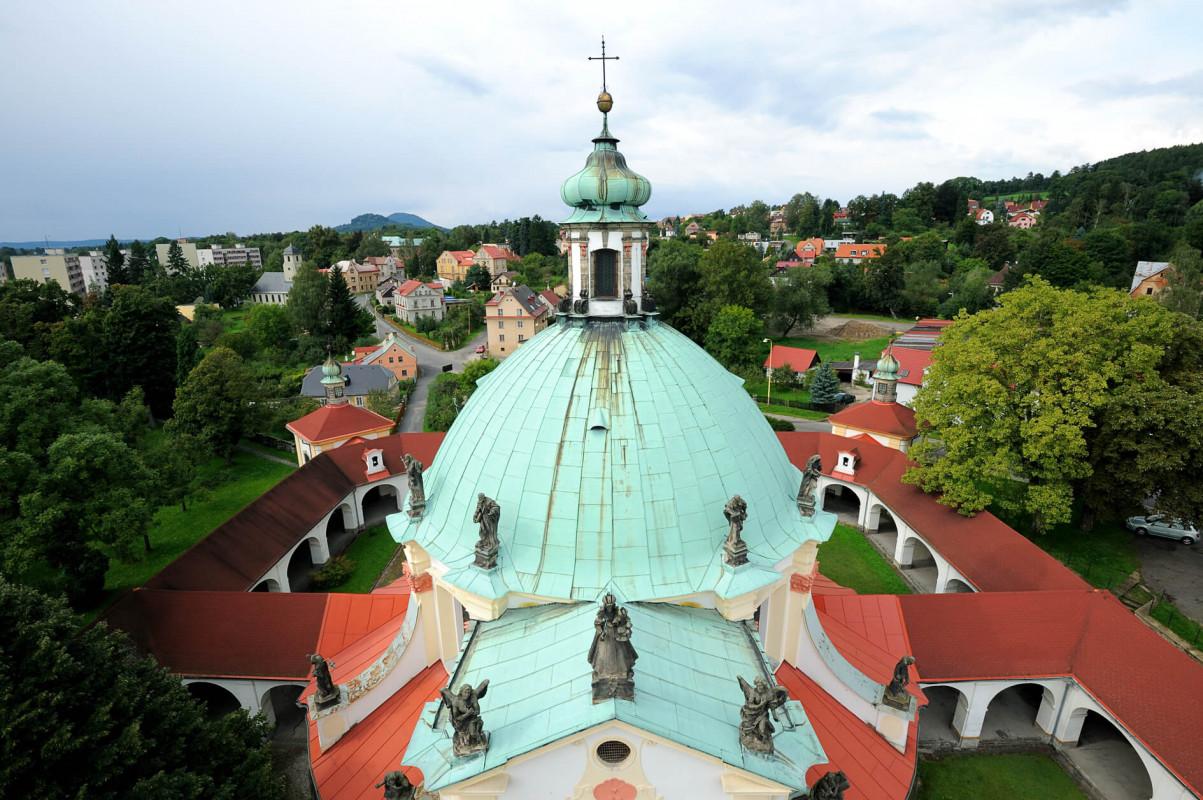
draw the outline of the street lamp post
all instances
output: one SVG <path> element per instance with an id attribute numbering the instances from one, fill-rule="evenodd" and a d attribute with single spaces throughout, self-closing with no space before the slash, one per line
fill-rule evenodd
<path id="1" fill-rule="evenodd" d="M 768 363 L 768 377 L 767 388 L 766 405 L 771 405 L 771 390 L 773 367 L 774 366 L 772 357 L 773 353 L 773 343 L 770 338 L 765 338 L 761 341 L 770 345 L 770 349 Z"/>

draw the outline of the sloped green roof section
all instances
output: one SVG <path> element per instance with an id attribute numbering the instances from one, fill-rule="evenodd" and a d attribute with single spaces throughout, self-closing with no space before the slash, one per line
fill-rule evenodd
<path id="1" fill-rule="evenodd" d="M 479 623 L 475 635 L 468 639 L 455 670 L 455 689 L 465 682 L 475 685 L 488 678 L 490 687 L 480 703 L 482 721 L 491 741 L 484 756 L 457 759 L 452 752 L 452 729 L 438 701 L 426 705 L 402 762 L 422 769 L 427 790 L 436 791 L 502 765 L 510 759 L 602 723 L 617 720 L 711 756 L 733 766 L 796 789 L 804 789 L 808 767 L 828 760 L 800 704 L 790 700 L 776 720 L 775 753 L 770 756 L 748 753 L 738 743 L 739 710 L 745 701 L 736 676 L 752 681 L 765 675 L 764 657 L 754 633 L 742 623 L 725 621 L 717 611 L 664 604 L 626 604 L 632 623 L 632 643 L 639 655 L 634 668 L 635 699 L 592 703 L 591 668 L 586 658 L 594 632 L 595 603 L 510 609 L 499 620 Z"/>
<path id="2" fill-rule="evenodd" d="M 533 337 L 480 383 L 449 432 L 425 478 L 427 506 L 418 521 L 400 513 L 389 518 L 390 532 L 398 542 L 415 541 L 452 570 L 443 579 L 477 595 L 482 583 L 471 567 L 479 528 L 472 520 L 478 492 L 500 503 L 500 556 L 496 574 L 488 578 L 488 593 L 495 598 L 507 591 L 555 599 L 593 599 L 611 585 L 630 600 L 664 599 L 713 590 L 724 596 L 751 591 L 776 579 L 774 566 L 807 540 L 826 541 L 834 526 L 834 515 L 801 516 L 795 503 L 801 477 L 740 381 L 685 336 L 664 324 L 590 320 L 584 327 L 563 321 Z M 728 530 L 723 505 L 736 493 L 747 501 L 748 515 L 743 531 L 752 568 L 724 577 L 720 549 Z"/>

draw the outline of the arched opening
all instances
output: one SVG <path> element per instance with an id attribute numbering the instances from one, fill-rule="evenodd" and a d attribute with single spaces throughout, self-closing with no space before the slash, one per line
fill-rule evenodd
<path id="1" fill-rule="evenodd" d="M 270 577 L 259 582 L 252 590 L 252 592 L 280 592 L 281 588 L 277 580 Z"/>
<path id="2" fill-rule="evenodd" d="M 350 506 L 343 504 L 331 512 L 326 528 L 326 538 L 330 554 L 340 554 L 351 542 L 354 538 L 355 533 L 354 526 L 353 512 Z"/>
<path id="3" fill-rule="evenodd" d="M 960 737 L 954 728 L 954 720 L 958 704 L 962 697 L 961 692 L 953 687 L 945 686 L 922 687 L 924 693 L 928 700 L 928 704 L 920 709 L 918 721 L 918 740 L 926 749 L 939 749 L 955 747 L 960 743 Z"/>
<path id="4" fill-rule="evenodd" d="M 894 553 L 899 532 L 896 521 L 890 511 L 883 505 L 876 503 L 870 507 L 866 517 L 866 532 L 871 541 L 877 544 L 880 549 L 887 553 Z"/>
<path id="5" fill-rule="evenodd" d="M 295 547 L 287 565 L 287 576 L 291 591 L 296 592 L 308 591 L 310 583 L 310 575 L 316 566 L 312 554 L 312 545 L 318 541 L 312 537 L 303 541 Z"/>
<path id="6" fill-rule="evenodd" d="M 1095 786 L 1108 800 L 1149 800 L 1152 796 L 1151 778 L 1139 754 L 1120 730 L 1104 716 L 1091 710 L 1079 709 L 1073 715 L 1084 717 L 1076 746 L 1066 747 L 1063 751 L 1089 782 Z"/>
<path id="7" fill-rule="evenodd" d="M 1046 739 L 1047 735 L 1037 726 L 1036 719 L 1043 701 L 1053 702 L 1052 692 L 1041 685 L 1028 683 L 1010 687 L 1001 691 L 990 700 L 984 719 L 981 735 L 982 741 L 1017 741 Z"/>
<path id="8" fill-rule="evenodd" d="M 202 681 L 191 682 L 186 685 L 188 692 L 205 706 L 208 715 L 212 718 L 220 717 L 238 710 L 242 706 L 233 693 L 220 685 Z"/>
<path id="9" fill-rule="evenodd" d="M 593 288 L 592 297 L 600 299 L 614 299 L 618 297 L 617 265 L 617 251 L 608 249 L 603 249 L 592 252 L 593 264 Z"/>
<path id="10" fill-rule="evenodd" d="M 303 687 L 296 685 L 278 685 L 272 687 L 264 693 L 261 699 L 261 709 L 267 721 L 275 727 L 273 737 L 277 739 L 295 739 L 301 742 L 305 741 L 305 713 L 303 708 L 296 704 Z"/>
<path id="11" fill-rule="evenodd" d="M 923 592 L 930 593 L 935 591 L 938 574 L 937 564 L 934 553 L 917 537 L 910 537 L 904 545 L 904 554 L 901 568 L 907 571 L 909 577 Z M 909 561 L 905 555 L 909 552 L 910 556 Z"/>
<path id="12" fill-rule="evenodd" d="M 831 484 L 823 492 L 823 510 L 837 515 L 840 521 L 855 526 L 859 524 L 861 502 L 857 493 L 850 488 L 837 484 Z"/>
<path id="13" fill-rule="evenodd" d="M 957 578 L 951 578 L 946 582 L 945 593 L 973 593 L 974 589 L 963 581 Z"/>
<path id="14" fill-rule="evenodd" d="M 362 516 L 365 526 L 370 526 L 381 523 L 388 515 L 399 512 L 399 495 L 396 487 L 388 484 L 382 484 L 371 489 L 364 495 L 361 505 L 362 509 Z"/>

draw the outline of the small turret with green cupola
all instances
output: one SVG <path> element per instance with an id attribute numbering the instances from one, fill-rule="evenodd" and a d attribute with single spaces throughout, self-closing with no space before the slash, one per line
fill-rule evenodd
<path id="1" fill-rule="evenodd" d="M 877 362 L 873 378 L 874 383 L 872 399 L 881 402 L 893 403 L 897 401 L 897 386 L 900 364 L 887 347 Z"/>
<path id="2" fill-rule="evenodd" d="M 585 166 L 562 183 L 561 198 L 573 210 L 562 224 L 563 237 L 568 243 L 571 297 L 575 302 L 587 298 L 586 307 L 577 303 L 576 308 L 587 308 L 587 317 L 621 317 L 633 310 L 650 311 L 653 304 L 644 302 L 646 278 L 646 259 L 651 223 L 640 208 L 650 200 L 652 188 L 649 180 L 628 167 L 625 157 L 617 149 L 618 139 L 611 134 L 608 125 L 608 115 L 613 107 L 613 98 L 604 86 L 596 101 L 603 118 L 602 130 L 593 140 L 594 148 L 587 158 Z"/>
<path id="3" fill-rule="evenodd" d="M 332 405 L 345 404 L 347 401 L 345 395 L 346 382 L 341 372 L 341 368 L 338 362 L 329 352 L 327 358 L 322 367 L 322 376 L 321 383 L 325 391 L 325 404 Z"/>

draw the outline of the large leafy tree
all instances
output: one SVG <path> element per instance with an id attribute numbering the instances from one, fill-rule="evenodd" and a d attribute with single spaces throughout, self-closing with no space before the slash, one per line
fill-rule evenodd
<path id="1" fill-rule="evenodd" d="M 64 289 L 55 281 L 39 283 L 29 280 L 14 280 L 0 284 L 0 339 L 9 340 L 20 344 L 26 354 L 34 358 L 46 358 L 50 351 L 52 334 L 56 325 L 74 315 L 78 309 L 78 298 Z"/>
<path id="2" fill-rule="evenodd" d="M 699 245 L 677 239 L 657 243 L 651 251 L 648 264 L 649 283 L 648 287 L 654 296 L 661 318 L 696 341 L 704 336 L 706 326 L 696 324 L 696 318 L 693 312 L 700 300 L 700 278 L 699 263 L 703 250 Z"/>
<path id="3" fill-rule="evenodd" d="M 783 279 L 778 281 L 774 291 L 768 324 L 779 335 L 786 336 L 796 325 L 807 329 L 818 318 L 830 312 L 827 296 L 827 285 L 831 274 L 826 270 L 795 268 Z"/>
<path id="4" fill-rule="evenodd" d="M 729 370 L 741 370 L 751 368 L 763 357 L 764 349 L 762 342 L 763 325 L 759 317 L 750 309 L 740 306 L 728 305 L 721 308 L 708 328 L 705 341 L 705 349 Z"/>
<path id="5" fill-rule="evenodd" d="M 143 284 L 150 280 L 153 276 L 148 249 L 141 241 L 136 240 L 130 245 L 129 256 L 126 266 L 127 276 L 129 284 Z"/>
<path id="6" fill-rule="evenodd" d="M 229 459 L 246 429 L 251 408 L 252 378 L 242 358 L 231 349 L 219 346 L 212 348 L 192 371 L 177 393 L 174 406 L 174 418 L 168 423 L 171 432 L 192 437 L 213 453 Z"/>
<path id="7" fill-rule="evenodd" d="M 109 551 L 123 558 L 131 558 L 139 541 L 150 548 L 147 532 L 154 512 L 147 498 L 153 495 L 154 477 L 135 450 L 113 432 L 87 431 L 60 435 L 49 448 L 46 467 L 39 475 L 34 489 L 20 497 L 21 548 L 44 558 L 65 575 L 68 596 L 79 605 L 94 603 L 103 589 Z"/>
<path id="8" fill-rule="evenodd" d="M 725 306 L 742 306 L 753 311 L 758 317 L 768 313 L 773 291 L 767 270 L 756 250 L 741 243 L 721 239 L 711 245 L 702 255 L 698 262 L 698 266 L 705 303 L 714 313 Z"/>
<path id="9" fill-rule="evenodd" d="M 1131 380 L 1157 374 L 1176 318 L 1153 303 L 1136 302 L 1120 291 L 1096 289 L 1088 293 L 1055 289 L 1043 280 L 1037 279 L 1001 297 L 1000 307 L 971 316 L 961 316 L 945 332 L 914 408 L 924 436 L 910 451 L 918 463 L 905 480 L 940 495 L 940 502 L 970 514 L 993 504 L 1009 514 L 1029 516 L 1037 530 L 1070 519 L 1076 492 L 1095 475 L 1091 449 L 1112 395 Z"/>
<path id="10" fill-rule="evenodd" d="M 0 725 L 0 783 L 7 796 L 29 798 L 87 797 L 95 800 L 191 798 L 282 800 L 285 791 L 281 780 L 272 771 L 266 724 L 241 712 L 210 720 L 201 705 L 192 699 L 180 681 L 150 660 L 137 654 L 124 636 L 101 625 L 80 629 L 78 620 L 59 601 L 0 579 L 0 628 L 7 632 L 0 653 L 0 702 L 7 711 Z"/>
<path id="11" fill-rule="evenodd" d="M 142 386 L 152 412 L 161 419 L 170 412 L 175 390 L 176 368 L 176 339 L 180 324 L 176 309 L 169 299 L 154 295 L 145 288 L 129 286 L 114 288 L 112 305 L 104 316 L 103 329 L 103 352 L 97 355 L 106 366 L 107 397 L 121 398 L 132 386 Z"/>
<path id="12" fill-rule="evenodd" d="M 1168 287 L 1159 297 L 1162 304 L 1168 308 L 1182 313 L 1194 319 L 1203 318 L 1203 258 L 1199 251 L 1183 243 L 1174 250 L 1171 257 L 1172 269 L 1167 272 Z"/>
<path id="13" fill-rule="evenodd" d="M 321 273 L 313 263 L 306 261 L 299 269 L 288 297 L 287 306 L 295 327 L 302 335 L 317 336 L 321 334 L 324 322 L 327 297 L 327 279 L 325 274 Z"/>
<path id="14" fill-rule="evenodd" d="M 224 310 L 238 307 L 250 294 L 261 273 L 254 267 L 248 263 L 223 266 L 211 266 L 206 271 L 206 298 L 220 305 Z"/>
<path id="15" fill-rule="evenodd" d="M 286 354 L 291 348 L 294 331 L 291 317 L 285 307 L 277 305 L 258 304 L 252 307 L 247 322 L 247 329 L 255 340 L 260 350 Z"/>

